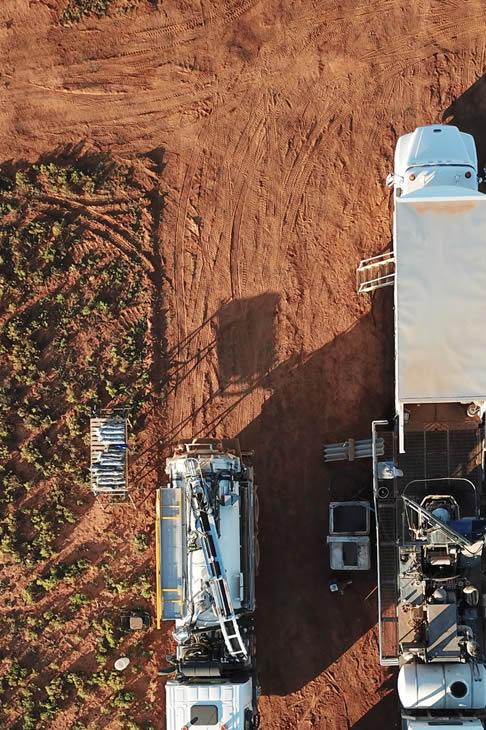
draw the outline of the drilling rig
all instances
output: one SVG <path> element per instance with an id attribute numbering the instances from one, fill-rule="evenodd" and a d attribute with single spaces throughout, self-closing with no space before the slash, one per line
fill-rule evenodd
<path id="1" fill-rule="evenodd" d="M 358 272 L 358 291 L 368 291 L 387 286 L 394 286 L 395 364 L 395 422 L 375 421 L 372 426 L 373 488 L 376 511 L 380 664 L 399 667 L 398 686 L 403 730 L 425 730 L 431 727 L 482 730 L 486 703 L 486 523 L 484 507 L 484 473 L 486 381 L 486 255 L 486 196 L 480 192 L 474 138 L 452 126 L 431 125 L 400 137 L 396 148 L 394 172 L 387 177 L 394 196 L 393 251 L 361 262 Z"/>
<path id="2" fill-rule="evenodd" d="M 258 691 L 256 670 L 254 620 L 255 600 L 255 574 L 257 566 L 257 505 L 250 454 L 241 452 L 238 439 L 182 441 L 165 464 L 169 485 L 158 489 L 156 500 L 156 549 L 157 627 L 164 620 L 175 621 L 176 653 L 167 657 L 169 667 L 160 672 L 175 675 L 166 682 L 166 704 L 167 730 L 179 730 L 193 726 L 231 730 L 251 730 L 258 727 L 257 697 Z"/>

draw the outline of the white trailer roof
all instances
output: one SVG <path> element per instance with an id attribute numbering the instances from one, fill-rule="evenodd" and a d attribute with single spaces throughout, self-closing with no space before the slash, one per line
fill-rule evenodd
<path id="1" fill-rule="evenodd" d="M 402 413 L 404 404 L 427 402 L 480 402 L 486 398 L 486 195 L 452 187 L 440 187 L 432 191 L 424 189 L 396 199 L 395 242 L 396 271 L 395 290 L 396 405 L 398 414 Z"/>

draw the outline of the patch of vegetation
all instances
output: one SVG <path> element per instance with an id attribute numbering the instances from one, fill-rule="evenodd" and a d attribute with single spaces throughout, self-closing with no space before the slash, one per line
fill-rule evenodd
<path id="1" fill-rule="evenodd" d="M 89 603 L 89 597 L 85 593 L 79 592 L 70 596 L 69 601 L 70 607 L 73 614 L 80 610 L 85 604 Z"/>
<path id="2" fill-rule="evenodd" d="M 24 591 L 24 597 L 27 604 L 34 605 L 44 593 L 50 591 L 61 583 L 61 581 L 74 582 L 89 566 L 89 562 L 85 559 L 79 559 L 70 564 L 60 563 L 51 567 L 47 573 L 35 577 L 28 585 Z"/>
<path id="3" fill-rule="evenodd" d="M 151 597 L 151 576 L 141 572 L 142 555 L 149 545 L 148 532 L 131 535 L 125 547 L 130 553 L 132 572 L 118 573 L 119 550 L 114 547 L 110 560 L 114 575 L 101 563 L 96 551 L 89 553 L 92 537 L 79 546 L 81 531 L 76 531 L 71 557 L 58 556 L 71 538 L 71 531 L 93 499 L 89 492 L 89 420 L 94 402 L 100 407 L 126 406 L 130 411 L 131 434 L 142 426 L 151 392 L 152 345 L 151 316 L 153 253 L 146 251 L 153 180 L 138 160 L 118 164 L 98 153 L 44 160 L 35 165 L 0 166 L 0 456 L 0 551 L 5 569 L 1 576 L 0 593 L 10 611 L 5 618 L 0 661 L 0 700 L 9 717 L 2 726 L 11 730 L 27 730 L 59 724 L 70 705 L 77 707 L 71 730 L 95 729 L 100 725 L 78 711 L 89 698 L 129 730 L 138 727 L 136 713 L 142 711 L 120 674 L 103 670 L 90 675 L 61 671 L 68 645 L 87 652 L 89 624 L 95 630 L 97 662 L 103 666 L 122 644 L 128 652 L 136 638 L 121 632 L 116 621 L 106 617 L 114 598 L 131 592 Z M 128 4 L 125 0 L 115 0 L 116 10 Z M 141 674 L 145 668 L 133 665 Z"/>
<path id="4" fill-rule="evenodd" d="M 60 158 L 14 170 L 0 169 L 0 289 L 5 308 L 0 313 L 0 463 L 0 511 L 43 483 L 49 482 L 48 497 L 38 506 L 29 507 L 20 515 L 5 513 L 0 530 L 0 550 L 15 562 L 27 559 L 35 564 L 55 556 L 55 545 L 64 525 L 76 522 L 76 514 L 68 505 L 72 493 L 88 483 L 88 424 L 93 402 L 105 406 L 122 404 L 133 411 L 132 425 L 136 427 L 136 417 L 142 410 L 150 390 L 151 349 L 146 313 L 150 294 L 137 246 L 129 244 L 132 236 L 144 237 L 140 225 L 144 202 L 140 184 L 133 182 L 130 163 L 117 164 L 101 156 L 84 155 L 73 161 Z M 128 204 L 123 204 L 115 223 L 104 224 L 102 215 L 95 232 L 91 232 L 92 214 L 88 206 L 90 197 L 111 201 L 121 186 Z M 111 238 L 110 224 L 129 239 L 122 256 Z M 30 476 L 21 478 L 15 461 L 18 452 Z M 99 246 L 98 235 L 102 235 L 103 246 Z"/>
<path id="5" fill-rule="evenodd" d="M 83 18 L 92 15 L 101 17 L 107 14 L 117 0 L 69 0 L 61 18 L 61 23 L 65 24 L 68 23 L 77 22 Z M 116 3 L 118 7 L 119 13 L 125 13 L 139 6 L 140 0 L 123 0 L 123 2 Z"/>
<path id="6" fill-rule="evenodd" d="M 135 694 L 133 691 L 125 690 L 121 690 L 112 698 L 111 703 L 112 707 L 124 709 L 129 707 L 133 702 L 135 698 Z"/>
<path id="7" fill-rule="evenodd" d="M 10 705 L 22 718 L 20 725 L 16 724 L 15 728 L 33 730 L 59 715 L 68 700 L 86 701 L 94 693 L 101 693 L 114 709 L 124 709 L 131 705 L 135 697 L 134 693 L 124 689 L 124 677 L 118 673 L 102 670 L 89 675 L 84 673 L 68 671 L 60 673 L 50 679 L 43 687 L 34 683 L 39 674 L 18 662 L 8 659 L 3 662 L 5 667 L 0 677 L 0 697 L 8 696 Z M 78 720 L 70 729 L 83 727 Z"/>
<path id="8" fill-rule="evenodd" d="M 138 578 L 136 585 L 139 592 L 142 597 L 148 600 L 150 600 L 153 594 L 152 587 L 152 578 L 151 574 L 147 573 L 142 573 Z"/>
<path id="9" fill-rule="evenodd" d="M 109 618 L 105 617 L 99 619 L 93 617 L 91 624 L 98 636 L 97 651 L 96 657 L 99 664 L 104 665 L 107 660 L 107 656 L 111 650 L 119 647 L 123 641 L 123 637 L 120 631 Z"/>
<path id="10" fill-rule="evenodd" d="M 138 551 L 141 552 L 145 551 L 148 547 L 148 533 L 142 532 L 134 537 L 134 543 Z"/>

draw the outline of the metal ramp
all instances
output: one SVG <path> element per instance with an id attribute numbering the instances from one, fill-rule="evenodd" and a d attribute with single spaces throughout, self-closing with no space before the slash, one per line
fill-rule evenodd
<path id="1" fill-rule="evenodd" d="M 183 618 L 183 581 L 182 558 L 182 523 L 183 519 L 182 508 L 182 488 L 160 488 L 156 495 L 156 592 L 157 614 L 157 628 L 160 628 L 160 620 L 173 620 Z"/>
<path id="2" fill-rule="evenodd" d="M 394 498 L 385 500 L 379 500 L 377 516 L 378 548 L 377 554 L 378 564 L 379 598 L 379 634 L 380 664 L 384 666 L 393 666 L 398 664 L 398 619 L 396 614 L 398 599 L 398 555 L 396 521 L 396 508 Z"/>
<path id="3" fill-rule="evenodd" d="M 225 576 L 224 566 L 219 546 L 219 540 L 213 513 L 206 506 L 210 504 L 206 482 L 200 472 L 199 461 L 195 458 L 189 458 L 187 464 L 186 483 L 190 489 L 191 503 L 208 572 L 210 589 L 214 600 L 215 609 L 226 646 L 230 655 L 241 661 L 246 660 L 248 653 L 242 638 L 234 611 L 228 586 Z"/>
<path id="4" fill-rule="evenodd" d="M 90 420 L 90 479 L 92 492 L 97 498 L 101 496 L 110 496 L 113 501 L 126 500 L 127 496 L 134 507 L 134 505 L 128 490 L 127 425 L 127 420 L 124 409 L 101 411 L 100 416 L 93 416 Z"/>
<path id="5" fill-rule="evenodd" d="M 395 258 L 393 252 L 387 252 L 377 256 L 362 260 L 359 265 L 356 272 L 357 284 L 357 293 L 360 294 L 370 292 L 380 288 L 393 285 L 395 278 Z"/>

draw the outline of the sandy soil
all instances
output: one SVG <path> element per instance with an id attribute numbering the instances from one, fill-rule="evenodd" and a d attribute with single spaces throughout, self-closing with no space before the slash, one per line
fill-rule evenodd
<path id="1" fill-rule="evenodd" d="M 150 154 L 157 161 L 161 190 L 167 193 L 154 238 L 161 264 L 152 274 L 163 295 L 152 311 L 152 326 L 167 343 L 168 362 L 156 351 L 156 378 L 167 384 L 168 403 L 155 404 L 140 442 L 147 450 L 136 467 L 147 485 L 143 513 L 150 524 L 152 491 L 162 478 L 162 456 L 178 436 L 239 436 L 244 448 L 252 448 L 259 487 L 261 564 L 258 585 L 258 646 L 262 692 L 262 727 L 338 730 L 394 727 L 394 677 L 377 664 L 376 594 L 364 600 L 375 584 L 375 575 L 360 576 L 343 596 L 331 596 L 328 589 L 328 558 L 325 543 L 329 481 L 340 498 L 369 488 L 368 467 L 326 470 L 321 459 L 321 444 L 350 436 L 367 437 L 372 419 L 389 415 L 392 403 L 392 302 L 388 292 L 358 299 L 353 289 L 358 259 L 380 253 L 390 242 L 390 196 L 383 184 L 397 136 L 419 125 L 449 119 L 476 136 L 481 167 L 486 154 L 485 13 L 482 0 L 342 0 L 267 0 L 219 0 L 143 2 L 131 14 L 88 19 L 73 27 L 59 26 L 63 0 L 3 0 L 0 6 L 0 160 L 32 160 L 82 139 L 122 157 Z M 168 627 L 151 645 L 162 660 L 167 648 Z M 160 713 L 151 722 L 163 728 L 163 691 L 159 686 Z"/>

